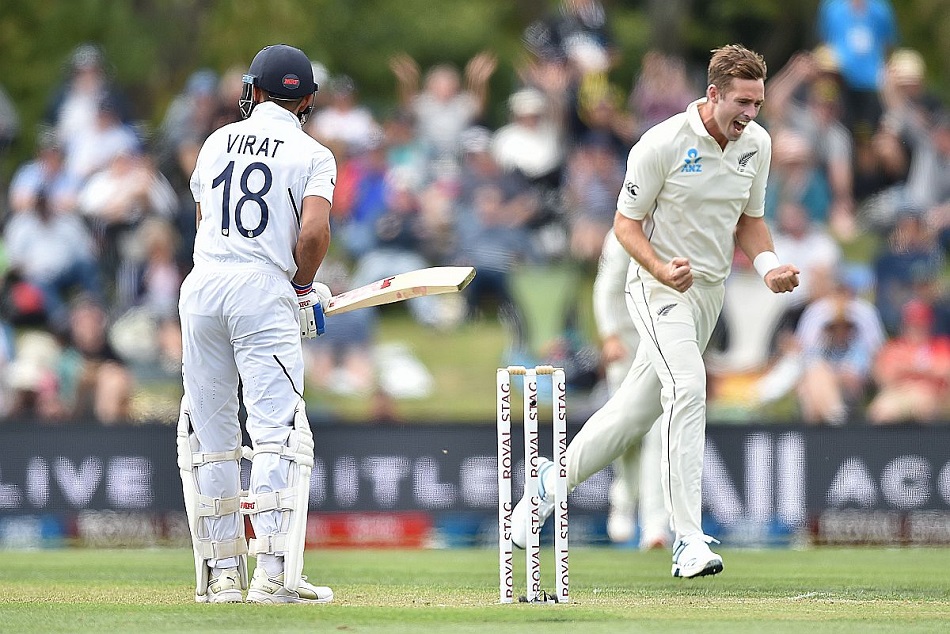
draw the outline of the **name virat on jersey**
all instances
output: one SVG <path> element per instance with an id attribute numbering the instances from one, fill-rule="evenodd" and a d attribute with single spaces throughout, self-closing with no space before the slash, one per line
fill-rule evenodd
<path id="1" fill-rule="evenodd" d="M 259 141 L 256 135 L 246 134 L 242 134 L 234 135 L 228 134 L 227 153 L 247 154 L 257 156 L 263 155 L 269 157 L 274 158 L 279 148 L 285 142 L 278 139 L 273 139 L 266 137 Z"/>

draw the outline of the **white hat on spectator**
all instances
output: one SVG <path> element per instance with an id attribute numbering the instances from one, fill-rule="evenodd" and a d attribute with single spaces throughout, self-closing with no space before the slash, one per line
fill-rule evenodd
<path id="1" fill-rule="evenodd" d="M 832 73 L 840 73 L 840 66 L 838 57 L 834 50 L 827 44 L 821 44 L 813 49 L 812 53 L 812 57 L 816 65 L 819 72 Z"/>
<path id="2" fill-rule="evenodd" d="M 547 105 L 546 97 L 539 90 L 532 88 L 523 88 L 512 94 L 509 98 L 509 107 L 512 113 L 516 116 L 527 116 L 540 115 L 545 112 Z"/>
<path id="3" fill-rule="evenodd" d="M 922 56 L 918 51 L 911 49 L 905 48 L 896 50 L 891 56 L 889 61 L 888 66 L 896 81 L 900 83 L 917 83 L 923 81 L 925 74 L 926 66 Z"/>
<path id="4" fill-rule="evenodd" d="M 13 361 L 6 368 L 5 377 L 7 385 L 13 390 L 35 391 L 41 388 L 44 380 L 53 373 L 61 352 L 60 348 L 52 334 L 38 331 L 25 332 L 17 338 L 16 351 Z"/>

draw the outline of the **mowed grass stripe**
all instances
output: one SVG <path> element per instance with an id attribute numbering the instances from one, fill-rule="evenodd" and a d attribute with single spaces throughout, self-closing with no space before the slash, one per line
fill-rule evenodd
<path id="1" fill-rule="evenodd" d="M 137 629 L 142 632 L 238 631 L 243 632 L 309 631 L 410 632 L 521 632 L 576 632 L 677 631 L 782 632 L 786 631 L 937 632 L 950 629 L 950 549 L 902 549 L 722 550 L 727 570 L 722 575 L 689 581 L 669 577 L 669 553 L 606 548 L 577 548 L 571 554 L 572 605 L 497 605 L 497 553 L 492 549 L 403 551 L 381 550 L 334 550 L 308 553 L 306 571 L 313 581 L 334 587 L 336 603 L 326 606 L 195 605 L 192 598 L 193 571 L 190 551 L 180 549 L 7 551 L 0 571 L 0 632 L 82 632 Z M 544 550 L 545 587 L 553 586 L 551 550 Z M 524 560 L 516 556 L 516 592 L 523 591 Z"/>

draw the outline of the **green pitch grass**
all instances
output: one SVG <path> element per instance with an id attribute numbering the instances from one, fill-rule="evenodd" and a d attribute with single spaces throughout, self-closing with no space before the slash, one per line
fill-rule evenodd
<path id="1" fill-rule="evenodd" d="M 190 632 L 268 632 L 436 632 L 551 633 L 704 631 L 709 632 L 950 632 L 950 549 L 835 549 L 750 551 L 722 549 L 726 568 L 720 576 L 690 580 L 671 579 L 669 553 L 588 547 L 571 552 L 572 605 L 497 605 L 497 552 L 493 550 L 362 551 L 342 550 L 308 553 L 306 569 L 313 581 L 333 587 L 337 597 L 332 605 L 195 605 L 190 550 L 56 550 L 4 552 L 0 568 L 0 632 Z M 523 583 L 523 558 L 517 559 L 516 581 Z M 545 586 L 553 592 L 553 580 L 545 577 Z M 546 550 L 544 563 L 550 567 L 551 553 Z"/>

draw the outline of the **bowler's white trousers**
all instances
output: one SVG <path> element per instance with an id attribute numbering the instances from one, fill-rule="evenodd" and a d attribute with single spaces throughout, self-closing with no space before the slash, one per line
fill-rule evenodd
<path id="1" fill-rule="evenodd" d="M 241 443 L 238 390 L 240 379 L 243 401 L 247 412 L 246 429 L 253 447 L 265 443 L 285 444 L 293 428 L 295 410 L 303 393 L 304 372 L 296 296 L 285 272 L 262 265 L 235 264 L 198 264 L 183 282 L 179 304 L 183 345 L 183 378 L 185 397 L 200 452 L 220 452 L 236 449 Z M 253 458 L 248 489 L 253 495 L 286 489 L 290 463 L 273 453 L 260 453 Z M 234 461 L 205 464 L 198 469 L 199 493 L 215 497 L 236 497 L 241 487 L 239 465 Z M 241 516 L 237 513 L 206 519 L 212 540 L 217 542 L 238 538 Z M 257 537 L 278 533 L 280 512 L 272 511 L 250 516 Z"/>
<path id="2" fill-rule="evenodd" d="M 705 435 L 706 375 L 702 355 L 717 321 L 723 303 L 724 284 L 709 285 L 698 280 L 683 294 L 642 273 L 628 282 L 627 304 L 641 339 L 634 361 L 621 385 L 605 405 L 591 416 L 567 448 L 568 487 L 572 489 L 608 465 L 648 432 L 655 421 L 659 423 L 661 440 L 661 478 L 665 504 L 671 516 L 671 527 L 677 538 L 701 532 L 701 492 Z"/>

